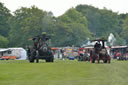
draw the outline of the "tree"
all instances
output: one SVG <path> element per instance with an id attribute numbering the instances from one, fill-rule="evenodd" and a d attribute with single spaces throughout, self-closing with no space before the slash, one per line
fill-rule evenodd
<path id="1" fill-rule="evenodd" d="M 57 31 L 56 42 L 58 42 L 57 44 L 60 46 L 68 46 L 77 45 L 81 45 L 79 44 L 87 38 L 87 37 L 91 37 L 91 34 L 89 30 L 88 29 L 87 21 L 86 17 L 85 17 L 80 13 L 73 8 L 69 9 L 66 13 L 59 17 L 58 16 L 57 23 Z"/>
<path id="2" fill-rule="evenodd" d="M 87 17 L 88 22 L 88 26 L 89 30 L 93 33 L 95 38 L 103 37 L 107 38 L 110 33 L 113 33 L 118 39 L 123 40 L 120 36 L 120 33 L 122 29 L 121 25 L 121 21 L 120 17 L 122 17 L 125 15 L 119 16 L 118 13 L 113 12 L 110 10 L 105 9 L 107 8 L 102 9 L 94 8 L 93 6 L 83 5 L 78 5 L 76 8 L 76 10 L 83 14 L 83 15 Z M 119 42 L 117 42 L 118 44 L 119 44 Z M 120 45 L 121 43 L 120 41 Z"/>
<path id="3" fill-rule="evenodd" d="M 122 33 L 121 31 L 121 35 L 126 41 L 128 45 L 128 16 L 127 16 L 124 21 L 122 26 L 123 28 Z"/>
<path id="4" fill-rule="evenodd" d="M 41 10 L 34 6 L 33 6 L 30 8 L 22 7 L 14 12 L 14 16 L 10 18 L 9 22 L 10 24 L 11 29 L 9 34 L 10 34 L 9 36 L 10 46 L 26 46 L 24 45 L 31 43 L 27 40 L 33 37 L 41 34 L 43 28 L 42 23 L 42 21 L 44 17 L 46 14 L 46 12 Z"/>
<path id="5" fill-rule="evenodd" d="M 93 6 L 83 5 L 78 5 L 76 8 L 76 10 L 80 12 L 85 16 L 87 17 L 88 23 L 88 27 L 90 31 L 94 33 L 97 37 L 101 37 L 101 36 L 105 37 L 107 35 L 107 36 L 111 33 L 117 32 L 118 34 L 121 30 L 121 28 L 122 27 L 118 26 L 120 21 L 118 16 L 117 13 L 115 13 L 110 10 L 108 10 L 105 8 L 101 10 L 100 10 L 97 8 L 91 7 Z M 104 31 L 105 33 L 106 35 L 104 35 Z"/>
<path id="6" fill-rule="evenodd" d="M 9 42 L 8 43 L 8 39 L 1 35 L 0 36 L 0 48 L 4 48 L 7 47 Z"/>
<path id="7" fill-rule="evenodd" d="M 8 33 L 10 29 L 8 22 L 9 17 L 11 16 L 10 11 L 3 5 L 4 4 L 0 2 L 0 35 L 7 37 L 8 35 Z"/>

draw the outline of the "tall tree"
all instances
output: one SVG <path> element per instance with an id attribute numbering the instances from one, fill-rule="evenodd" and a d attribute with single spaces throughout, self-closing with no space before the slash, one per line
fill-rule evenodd
<path id="1" fill-rule="evenodd" d="M 10 11 L 3 5 L 4 4 L 0 2 L 0 35 L 7 37 L 8 35 L 8 33 L 10 29 L 8 22 L 9 17 L 11 16 Z"/>
<path id="2" fill-rule="evenodd" d="M 128 44 L 128 16 L 124 19 L 123 26 L 122 24 L 123 29 L 121 33 L 121 35 L 127 42 Z"/>
<path id="3" fill-rule="evenodd" d="M 57 33 L 58 31 L 56 38 L 57 36 L 56 41 L 56 42 L 60 42 L 56 44 L 60 45 L 58 46 L 66 46 L 77 45 L 81 45 L 79 44 L 87 38 L 87 37 L 91 37 L 91 34 L 89 30 L 88 31 L 88 26 L 86 17 L 84 16 L 73 8 L 69 9 L 66 13 L 59 17 L 58 16 L 57 23 Z"/>
<path id="4" fill-rule="evenodd" d="M 8 47 L 8 44 L 9 42 L 7 38 L 1 35 L 0 36 L 0 48 L 4 48 Z"/>
<path id="5" fill-rule="evenodd" d="M 116 42 L 116 43 L 121 44 L 123 39 L 122 37 L 121 39 L 120 33 L 122 29 L 121 23 L 122 25 L 122 20 L 119 18 L 124 17 L 124 15 L 120 16 L 119 17 L 118 13 L 113 12 L 110 10 L 105 9 L 107 8 L 102 9 L 94 8 L 93 6 L 83 5 L 78 5 L 76 8 L 76 10 L 80 12 L 85 16 L 87 17 L 88 22 L 88 26 L 89 30 L 93 33 L 95 38 L 103 37 L 107 38 L 111 32 L 112 33 L 113 33 L 118 41 L 119 39 L 120 41 L 121 42 L 117 41 Z"/>
<path id="6" fill-rule="evenodd" d="M 47 13 L 46 12 L 41 10 L 34 6 L 30 7 L 32 8 L 27 8 L 23 7 L 19 9 L 14 12 L 14 16 L 12 18 L 11 17 L 9 21 L 11 28 L 9 37 L 10 45 L 11 46 L 25 46 L 25 44 L 29 43 L 28 39 L 34 37 L 32 36 L 40 35 L 42 31 L 43 28 L 42 23 L 43 25 L 42 21 L 44 17 L 44 15 L 45 17 Z"/>
<path id="7" fill-rule="evenodd" d="M 76 8 L 76 10 L 80 12 L 85 16 L 87 17 L 88 23 L 88 27 L 90 31 L 94 33 L 95 36 L 96 34 L 96 37 L 101 37 L 101 36 L 105 37 L 109 35 L 111 33 L 116 33 L 114 32 L 120 33 L 121 29 L 121 27 L 119 25 L 120 20 L 119 19 L 118 14 L 113 12 L 110 10 L 108 10 L 105 8 L 101 10 L 100 10 L 97 8 L 91 7 L 93 6 L 83 5 L 78 5 Z M 105 33 L 107 35 L 104 35 L 104 31 Z"/>

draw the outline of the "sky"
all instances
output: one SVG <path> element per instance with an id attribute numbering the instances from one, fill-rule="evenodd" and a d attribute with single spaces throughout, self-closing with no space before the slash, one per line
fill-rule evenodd
<path id="1" fill-rule="evenodd" d="M 11 12 L 12 13 L 17 9 L 21 8 L 22 7 L 31 7 L 33 5 L 37 6 L 38 8 L 48 12 L 51 11 L 54 15 L 55 16 L 59 16 L 63 14 L 70 8 L 75 7 L 80 4 L 92 5 L 93 6 L 97 8 L 100 8 L 101 9 L 105 7 L 110 10 L 115 11 L 113 12 L 124 13 L 128 13 L 128 0 L 0 0 L 0 2 L 4 3 L 4 4 Z"/>

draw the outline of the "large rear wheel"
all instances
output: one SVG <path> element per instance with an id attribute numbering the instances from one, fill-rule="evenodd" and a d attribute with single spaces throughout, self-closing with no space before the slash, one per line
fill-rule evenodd
<path id="1" fill-rule="evenodd" d="M 31 48 L 30 50 L 29 48 L 29 52 L 28 59 L 30 63 L 34 63 L 35 57 L 36 52 L 35 49 Z"/>
<path id="2" fill-rule="evenodd" d="M 48 62 L 54 62 L 54 58 L 53 57 L 49 57 L 45 59 L 47 63 Z"/>
<path id="3" fill-rule="evenodd" d="M 50 62 L 50 58 L 46 58 L 46 60 L 45 58 L 46 62 Z"/>
<path id="4" fill-rule="evenodd" d="M 54 57 L 52 53 L 53 52 L 49 52 L 49 56 L 51 57 L 48 58 L 48 62 L 54 62 Z"/>

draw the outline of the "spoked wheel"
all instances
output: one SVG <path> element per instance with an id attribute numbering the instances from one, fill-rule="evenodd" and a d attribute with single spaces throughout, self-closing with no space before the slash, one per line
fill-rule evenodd
<path id="1" fill-rule="evenodd" d="M 30 63 L 34 63 L 34 58 L 35 60 L 34 54 L 35 56 L 35 51 L 32 51 L 29 56 L 29 61 Z"/>
<path id="2" fill-rule="evenodd" d="M 54 62 L 54 57 L 48 57 L 47 59 L 46 57 L 46 62 Z"/>
<path id="3" fill-rule="evenodd" d="M 107 63 L 107 59 L 104 59 L 104 63 Z"/>
<path id="4" fill-rule="evenodd" d="M 50 62 L 50 58 L 46 58 L 46 62 Z"/>
<path id="5" fill-rule="evenodd" d="M 29 58 L 29 62 L 32 63 L 34 63 L 34 59 L 31 55 Z"/>

